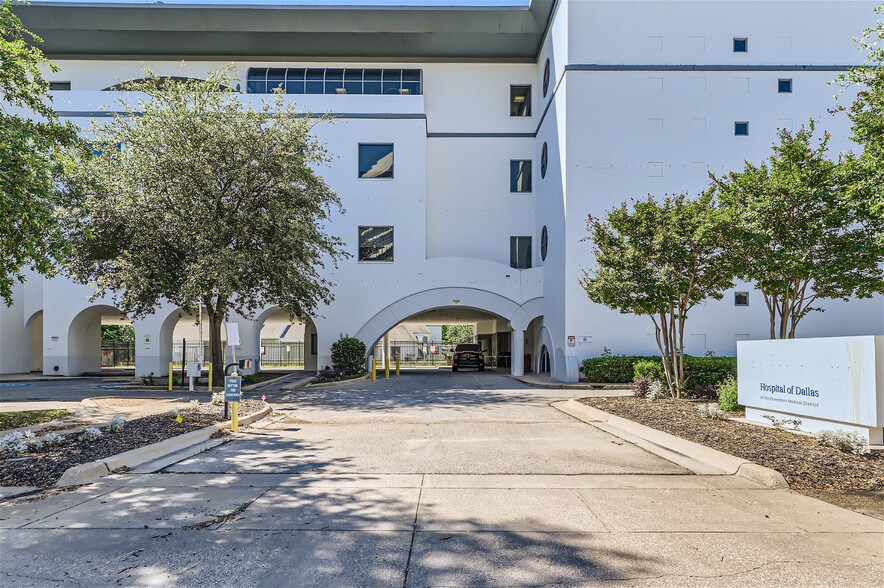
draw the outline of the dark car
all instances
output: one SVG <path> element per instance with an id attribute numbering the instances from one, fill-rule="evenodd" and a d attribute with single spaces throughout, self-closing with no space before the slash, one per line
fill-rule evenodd
<path id="1" fill-rule="evenodd" d="M 458 344 L 455 349 L 452 364 L 452 371 L 455 372 L 462 368 L 476 368 L 480 371 L 485 371 L 485 362 L 484 355 L 479 344 Z"/>

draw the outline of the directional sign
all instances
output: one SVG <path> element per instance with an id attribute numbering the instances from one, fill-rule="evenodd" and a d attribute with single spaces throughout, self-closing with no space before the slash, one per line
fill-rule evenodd
<path id="1" fill-rule="evenodd" d="M 239 376 L 225 376 L 225 402 L 241 402 L 242 378 Z"/>

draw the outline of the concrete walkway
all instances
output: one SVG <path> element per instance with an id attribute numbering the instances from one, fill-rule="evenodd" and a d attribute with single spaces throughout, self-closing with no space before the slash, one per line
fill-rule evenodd
<path id="1" fill-rule="evenodd" d="M 268 586 L 523 586 L 621 584 L 656 586 L 879 586 L 884 570 L 884 522 L 783 490 L 770 490 L 733 476 L 700 476 L 551 408 L 548 403 L 569 397 L 567 391 L 529 388 L 503 375 L 441 372 L 328 389 L 292 391 L 274 423 L 239 434 L 227 443 L 155 473 L 117 475 L 73 491 L 34 500 L 13 500 L 0 507 L 0 570 L 3 586 L 63 585 Z"/>

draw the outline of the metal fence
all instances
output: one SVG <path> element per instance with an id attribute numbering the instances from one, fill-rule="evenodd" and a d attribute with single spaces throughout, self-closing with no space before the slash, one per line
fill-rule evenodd
<path id="1" fill-rule="evenodd" d="M 391 359 L 399 358 L 401 366 L 427 366 L 450 365 L 450 359 L 457 344 L 440 343 L 442 342 L 390 341 Z M 380 358 L 383 353 L 383 343 L 381 342 L 374 348 L 374 358 Z"/>
<path id="2" fill-rule="evenodd" d="M 135 342 L 111 341 L 102 341 L 101 346 L 101 367 L 134 367 L 135 363 Z"/>
<path id="3" fill-rule="evenodd" d="M 304 348 L 305 346 L 303 341 L 290 341 L 266 340 L 261 342 L 261 358 L 260 362 L 262 366 L 287 367 L 304 367 Z"/>
<path id="4" fill-rule="evenodd" d="M 187 341 L 185 349 L 182 341 L 173 342 L 172 349 L 172 358 L 173 366 L 177 368 L 182 368 L 185 364 L 200 361 L 200 341 Z M 209 363 L 211 356 L 211 349 L 209 341 L 203 341 L 203 352 L 202 359 Z"/>

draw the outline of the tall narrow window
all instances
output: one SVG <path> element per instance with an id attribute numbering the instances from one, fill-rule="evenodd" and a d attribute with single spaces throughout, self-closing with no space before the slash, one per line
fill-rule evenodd
<path id="1" fill-rule="evenodd" d="M 548 250 L 548 231 L 547 226 L 543 226 L 541 233 L 540 247 L 541 253 L 541 260 L 545 261 L 547 256 Z"/>
<path id="2" fill-rule="evenodd" d="M 394 178 L 393 144 L 358 144 L 359 153 L 358 157 L 359 161 L 359 178 L 369 179 L 378 178 Z"/>
<path id="3" fill-rule="evenodd" d="M 359 227 L 359 252 L 358 261 L 383 262 L 390 262 L 394 261 L 394 230 L 392 226 L 377 226 L 373 227 Z"/>
<path id="4" fill-rule="evenodd" d="M 531 268 L 531 236 L 516 236 L 510 238 L 510 249 L 511 259 L 510 264 L 513 269 L 527 269 Z"/>
<path id="5" fill-rule="evenodd" d="M 531 86 L 510 86 L 510 97 L 511 109 L 510 116 L 515 117 L 531 117 Z"/>
<path id="6" fill-rule="evenodd" d="M 544 142 L 542 146 L 541 155 L 541 161 L 540 165 L 541 171 L 541 179 L 545 178 L 548 165 L 548 147 L 547 142 Z"/>
<path id="7" fill-rule="evenodd" d="M 733 38 L 733 52 L 738 53 L 743 53 L 748 52 L 748 38 Z"/>
<path id="8" fill-rule="evenodd" d="M 317 333 L 312 333 L 310 339 L 310 355 L 318 355 L 318 338 Z"/>
<path id="9" fill-rule="evenodd" d="M 510 191 L 513 193 L 526 193 L 532 191 L 531 164 L 531 160 L 511 160 L 510 165 Z"/>
<path id="10" fill-rule="evenodd" d="M 544 99 L 546 97 L 548 92 L 550 79 L 550 61 L 547 57 L 545 63 L 543 75 L 543 81 L 542 85 L 543 95 Z"/>

